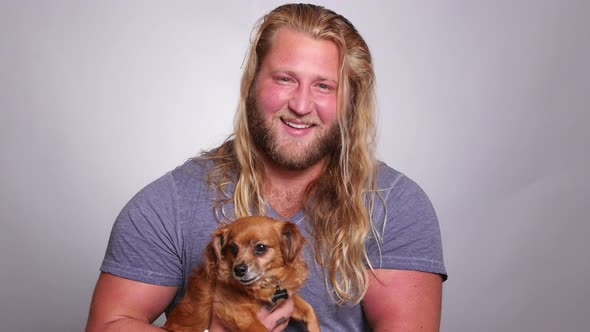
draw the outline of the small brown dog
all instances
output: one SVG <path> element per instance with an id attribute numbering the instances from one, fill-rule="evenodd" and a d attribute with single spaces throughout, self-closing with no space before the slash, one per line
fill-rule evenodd
<path id="1" fill-rule="evenodd" d="M 257 313 L 264 307 L 269 308 L 276 306 L 278 300 L 292 296 L 294 303 L 294 312 L 292 318 L 303 321 L 309 331 L 320 331 L 318 319 L 311 305 L 301 298 L 297 293 L 308 277 L 307 265 L 301 256 L 302 250 L 305 240 L 297 226 L 290 222 L 284 222 L 265 217 L 248 217 L 239 219 L 216 230 L 211 241 L 207 246 L 204 265 L 196 269 L 191 277 L 186 294 L 169 315 L 164 328 L 170 331 L 205 331 L 209 326 L 211 318 L 214 314 L 228 331 L 268 331 L 257 317 Z"/>

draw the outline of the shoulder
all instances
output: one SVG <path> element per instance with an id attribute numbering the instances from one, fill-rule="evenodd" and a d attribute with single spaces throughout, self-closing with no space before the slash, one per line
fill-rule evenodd
<path id="1" fill-rule="evenodd" d="M 154 195 L 162 197 L 168 197 L 168 195 L 179 196 L 184 196 L 189 193 L 201 190 L 206 185 L 208 173 L 211 166 L 211 162 L 198 158 L 192 158 L 168 172 L 156 180 L 149 184 L 138 193 L 141 195 Z"/>
<path id="2" fill-rule="evenodd" d="M 411 201 L 416 203 L 421 202 L 424 204 L 431 205 L 430 201 L 427 195 L 419 184 L 403 173 L 391 167 L 385 163 L 380 161 L 378 165 L 377 186 L 376 190 L 377 190 L 379 196 L 386 201 L 391 202 L 398 202 L 403 201 L 407 203 Z"/>
<path id="3" fill-rule="evenodd" d="M 446 280 L 446 274 L 442 254 L 442 244 L 438 219 L 433 206 L 428 196 L 417 183 L 402 173 L 384 164 L 380 163 L 376 194 L 372 196 L 374 204 L 372 214 L 375 229 L 379 230 L 379 234 L 375 234 L 375 239 L 368 242 L 369 255 L 376 266 L 388 269 L 416 270 L 441 274 Z"/>
<path id="4" fill-rule="evenodd" d="M 122 212 L 126 213 L 130 210 L 137 210 L 141 211 L 150 210 L 157 210 L 161 211 L 166 210 L 171 214 L 175 214 L 174 210 L 178 209 L 179 201 L 184 201 L 188 197 L 195 196 L 206 184 L 206 180 L 209 167 L 208 162 L 201 159 L 190 159 L 181 165 L 159 177 L 148 184 L 137 192 L 126 205 Z"/>
<path id="5" fill-rule="evenodd" d="M 397 170 L 391 167 L 384 162 L 378 160 L 377 171 L 377 184 L 378 188 L 382 189 L 394 186 L 398 181 L 403 180 L 408 178 L 404 174 Z"/>
<path id="6" fill-rule="evenodd" d="M 181 165 L 177 167 L 169 173 L 174 181 L 179 182 L 206 181 L 209 172 L 213 165 L 213 161 L 199 157 L 195 157 L 197 158 L 192 158 L 186 161 Z"/>

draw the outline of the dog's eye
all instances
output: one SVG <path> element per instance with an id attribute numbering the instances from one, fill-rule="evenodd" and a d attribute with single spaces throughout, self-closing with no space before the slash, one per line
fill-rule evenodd
<path id="1" fill-rule="evenodd" d="M 255 255 L 261 255 L 265 253 L 268 249 L 268 246 L 267 246 L 263 244 L 257 244 L 256 246 L 255 244 L 254 251 Z"/>
<path id="2" fill-rule="evenodd" d="M 237 254 L 239 250 L 238 246 L 234 243 L 233 243 L 228 246 L 230 251 L 233 255 L 237 255 Z"/>

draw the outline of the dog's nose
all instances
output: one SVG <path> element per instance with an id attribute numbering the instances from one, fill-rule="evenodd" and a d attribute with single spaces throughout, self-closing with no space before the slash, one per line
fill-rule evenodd
<path id="1" fill-rule="evenodd" d="M 248 272 L 248 268 L 246 264 L 242 263 L 235 266 L 233 270 L 234 270 L 234 274 L 238 277 L 242 277 Z"/>

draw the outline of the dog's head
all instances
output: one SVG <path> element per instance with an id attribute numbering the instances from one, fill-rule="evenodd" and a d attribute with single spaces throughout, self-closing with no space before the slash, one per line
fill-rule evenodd
<path id="1" fill-rule="evenodd" d="M 227 282 L 237 282 L 242 285 L 251 285 L 273 273 L 284 273 L 279 271 L 293 263 L 301 264 L 301 253 L 305 240 L 298 227 L 290 222 L 278 221 L 270 218 L 257 216 L 237 219 L 233 223 L 225 225 L 216 230 L 207 250 L 207 270 L 218 278 Z"/>

